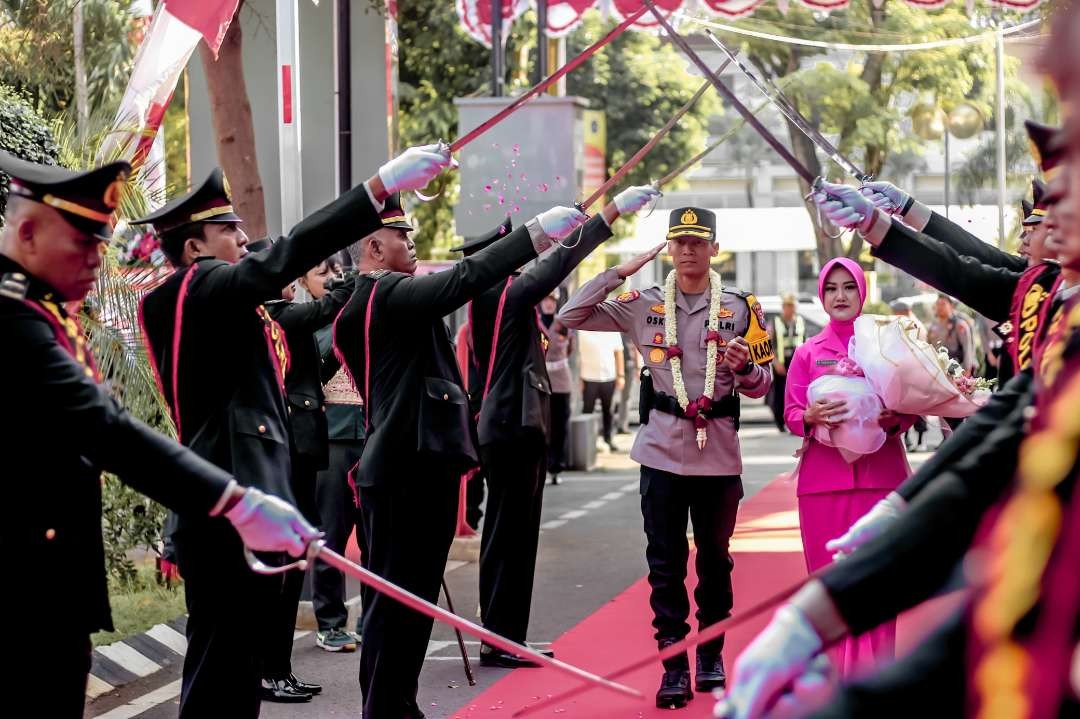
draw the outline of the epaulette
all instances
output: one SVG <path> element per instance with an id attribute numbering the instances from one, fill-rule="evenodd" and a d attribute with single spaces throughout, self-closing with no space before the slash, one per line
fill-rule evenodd
<path id="1" fill-rule="evenodd" d="M 5 273 L 0 280 L 0 296 L 18 300 L 25 300 L 28 290 L 28 279 L 25 274 L 19 272 Z"/>
<path id="2" fill-rule="evenodd" d="M 740 290 L 736 288 L 730 287 L 723 287 L 723 292 L 725 293 L 734 295 L 746 299 L 744 298 L 750 297 L 752 293 L 745 291 Z"/>
<path id="3" fill-rule="evenodd" d="M 377 269 L 367 273 L 367 276 L 372 279 L 378 280 L 391 273 L 386 269 Z"/>

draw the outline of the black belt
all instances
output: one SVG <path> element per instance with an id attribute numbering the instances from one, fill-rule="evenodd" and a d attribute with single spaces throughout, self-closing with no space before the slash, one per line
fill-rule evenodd
<path id="1" fill-rule="evenodd" d="M 740 404 L 739 397 L 735 395 L 727 395 L 719 399 L 714 400 L 710 408 L 704 413 L 707 418 L 717 418 L 730 417 L 735 419 L 737 426 L 740 415 Z M 661 391 L 656 391 L 652 405 L 652 409 L 667 413 L 681 418 L 692 419 L 686 417 L 676 397 L 667 394 Z"/>

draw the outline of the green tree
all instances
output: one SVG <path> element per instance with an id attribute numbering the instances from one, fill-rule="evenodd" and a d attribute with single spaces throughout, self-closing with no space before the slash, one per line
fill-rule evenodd
<path id="1" fill-rule="evenodd" d="M 822 57 L 824 50 L 729 35 L 729 42 L 741 43 L 752 64 L 767 77 L 783 80 L 788 95 L 812 124 L 835 140 L 837 147 L 871 174 L 880 176 L 891 155 L 902 154 L 910 166 L 910 155 L 920 156 L 927 147 L 907 126 L 907 112 L 913 103 L 922 98 L 947 111 L 964 101 L 973 104 L 992 125 L 995 84 L 994 46 L 986 42 L 911 52 L 850 52 L 842 65 Z M 847 9 L 835 11 L 821 19 L 802 5 L 792 4 L 785 15 L 766 4 L 740 26 L 781 35 L 796 35 L 807 39 L 858 44 L 913 43 L 971 36 L 986 22 L 988 11 L 979 6 L 969 18 L 962 3 L 950 3 L 938 11 L 924 11 L 899 0 L 887 0 L 877 9 L 872 0 L 855 0 Z M 812 173 L 838 179 L 842 172 L 832 163 L 826 163 L 802 134 L 789 124 L 789 139 L 794 152 Z M 821 230 L 815 211 L 811 213 L 817 233 L 817 248 L 821 258 L 844 254 L 856 258 L 862 250 L 862 240 L 856 235 L 847 247 Z M 1018 62 L 1011 59 L 1006 66 L 1011 102 L 1026 101 L 1025 89 L 1015 81 Z M 811 190 L 805 182 L 800 182 L 804 194 Z"/>
<path id="2" fill-rule="evenodd" d="M 59 149 L 50 126 L 43 117 L 35 111 L 23 96 L 0 82 L 0 149 L 22 159 L 43 164 L 57 164 Z M 0 172 L 0 224 L 1 226 L 8 193 L 7 176 Z"/>
<path id="3" fill-rule="evenodd" d="M 452 98 L 487 94 L 490 86 L 490 51 L 469 38 L 462 29 L 453 4 L 439 0 L 400 0 L 398 4 L 400 132 L 402 146 L 456 137 L 457 114 Z M 607 111 L 607 165 L 613 171 L 646 142 L 694 92 L 703 80 L 689 76 L 683 69 L 686 65 L 676 52 L 648 33 L 626 32 L 567 77 L 567 93 L 586 97 L 593 107 Z M 711 92 L 706 95 L 626 179 L 626 184 L 641 184 L 662 176 L 703 147 L 708 119 L 719 107 Z M 421 257 L 445 249 L 453 242 L 452 207 L 460 192 L 456 175 L 451 175 L 442 195 L 436 201 L 412 207 L 421 225 L 416 235 Z M 531 11 L 514 23 L 507 48 L 507 86 L 511 92 L 523 90 L 533 82 L 536 58 L 535 16 Z M 589 12 L 584 23 L 568 39 L 568 56 L 572 56 L 607 32 L 614 23 L 603 23 L 598 13 Z"/>

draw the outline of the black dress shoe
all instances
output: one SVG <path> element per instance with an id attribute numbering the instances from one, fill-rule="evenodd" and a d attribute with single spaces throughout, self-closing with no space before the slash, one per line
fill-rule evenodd
<path id="1" fill-rule="evenodd" d="M 281 703 L 300 703 L 310 701 L 313 695 L 307 692 L 299 691 L 284 679 L 269 679 L 265 678 L 261 680 L 260 697 L 262 701 Z"/>
<path id="2" fill-rule="evenodd" d="M 518 668 L 536 668 L 541 665 L 529 659 L 517 656 L 502 650 L 485 646 L 481 648 L 480 657 L 480 662 L 481 666 L 515 669 Z M 544 656 L 553 657 L 554 653 L 551 651 L 540 651 Z"/>
<path id="3" fill-rule="evenodd" d="M 690 673 L 688 668 L 684 669 L 669 669 L 664 672 L 659 689 L 656 695 L 656 704 L 657 708 L 677 709 L 685 707 L 689 701 L 693 699 L 690 683 Z"/>
<path id="4" fill-rule="evenodd" d="M 695 687 L 697 692 L 708 692 L 714 689 L 726 687 L 726 674 L 721 653 L 705 653 L 699 650 L 697 654 L 697 666 L 695 676 Z"/>
<path id="5" fill-rule="evenodd" d="M 319 695 L 323 689 L 322 685 L 301 681 L 294 674 L 291 673 L 283 680 L 297 690 L 303 692 L 314 695 Z"/>

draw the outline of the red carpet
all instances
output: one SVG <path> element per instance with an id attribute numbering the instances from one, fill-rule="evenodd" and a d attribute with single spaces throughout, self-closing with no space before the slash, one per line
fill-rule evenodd
<path id="1" fill-rule="evenodd" d="M 782 590 L 806 575 L 799 533 L 794 484 L 785 473 L 741 506 L 733 543 L 735 614 Z M 652 636 L 647 580 L 643 577 L 553 643 L 557 657 L 600 674 L 608 673 L 656 649 Z M 653 701 L 661 670 L 657 664 L 618 680 L 641 691 L 648 701 L 639 702 L 594 688 L 563 703 L 528 715 L 533 717 L 649 719 L 656 717 L 698 719 L 712 716 L 713 698 L 701 693 L 686 709 L 676 712 L 654 708 Z M 575 686 L 577 682 L 549 669 L 515 670 L 450 716 L 455 717 L 506 717 L 522 707 Z M 900 625 L 898 643 L 900 650 L 912 645 L 912 633 L 920 635 L 943 613 L 946 602 L 939 601 L 903 617 Z M 736 656 L 771 617 L 771 611 L 729 633 L 724 656 L 730 669 Z M 693 555 L 688 572 L 691 591 L 694 582 Z"/>

